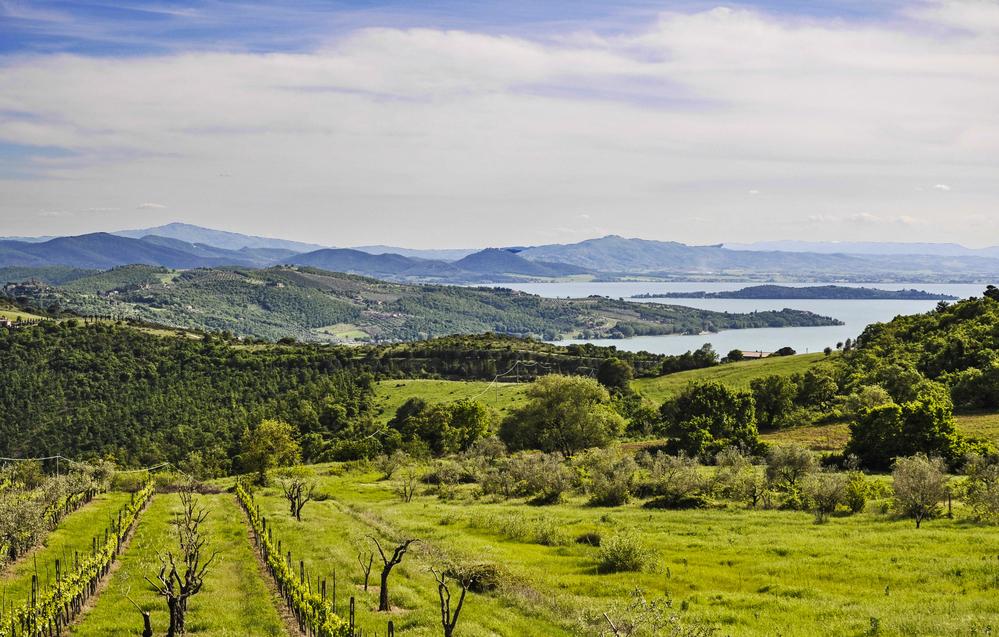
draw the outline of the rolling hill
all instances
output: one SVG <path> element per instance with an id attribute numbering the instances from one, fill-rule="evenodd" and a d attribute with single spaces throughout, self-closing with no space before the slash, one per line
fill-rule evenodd
<path id="1" fill-rule="evenodd" d="M 57 306 L 83 314 L 131 317 L 168 326 L 232 332 L 237 335 L 275 340 L 286 337 L 315 341 L 405 341 L 452 334 L 498 333 L 556 339 L 562 337 L 625 337 L 638 334 L 673 334 L 743 328 L 836 324 L 835 320 L 796 310 L 742 314 L 714 312 L 672 305 L 633 302 L 596 297 L 581 299 L 551 299 L 507 289 L 440 285 L 408 285 L 299 266 L 276 267 L 262 270 L 236 267 L 168 271 L 155 266 L 136 265 L 82 276 L 64 285 L 30 285 L 11 289 L 11 295 L 29 298 L 42 307 Z"/>
<path id="2" fill-rule="evenodd" d="M 117 231 L 113 233 L 118 236 L 140 239 L 151 235 L 173 239 L 192 244 L 200 244 L 232 251 L 236 251 L 247 248 L 252 249 L 275 249 L 297 253 L 313 251 L 325 247 L 320 245 L 288 240 L 256 236 L 207 228 L 190 224 L 175 222 L 151 228 Z"/>

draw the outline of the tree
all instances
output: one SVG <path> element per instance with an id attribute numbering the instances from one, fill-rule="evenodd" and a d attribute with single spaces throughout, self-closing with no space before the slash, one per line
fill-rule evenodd
<path id="1" fill-rule="evenodd" d="M 407 465 L 411 460 L 409 455 L 403 451 L 398 449 L 389 454 L 384 454 L 378 457 L 375 462 L 376 467 L 382 472 L 384 480 L 390 480 L 397 470 Z"/>
<path id="2" fill-rule="evenodd" d="M 834 513 L 838 505 L 843 502 L 846 496 L 847 480 L 845 474 L 829 471 L 823 471 L 808 475 L 803 484 L 803 488 L 809 503 L 816 517 L 816 522 L 823 523 L 830 514 Z"/>
<path id="3" fill-rule="evenodd" d="M 261 422 L 255 429 L 245 431 L 243 437 L 241 459 L 243 466 L 256 474 L 256 479 L 259 484 L 266 484 L 268 471 L 274 467 L 291 465 L 297 462 L 300 456 L 300 447 L 293 437 L 294 429 L 289 423 L 268 419 Z"/>
<path id="4" fill-rule="evenodd" d="M 727 446 L 735 446 L 745 451 L 755 451 L 759 443 L 756 423 L 754 402 L 751 394 L 735 390 L 715 381 L 688 385 L 678 395 L 663 403 L 660 409 L 665 434 L 671 437 L 670 445 L 673 450 L 695 456 L 713 455 Z"/>
<path id="5" fill-rule="evenodd" d="M 146 580 L 158 594 L 166 598 L 169 614 L 169 624 L 167 637 L 180 636 L 186 634 L 186 619 L 188 600 L 201 591 L 206 573 L 219 554 L 216 550 L 206 560 L 202 554 L 206 541 L 201 532 L 201 525 L 210 513 L 200 506 L 194 496 L 190 485 L 178 493 L 182 504 L 182 512 L 179 518 L 173 522 L 177 529 L 181 562 L 180 567 L 173 551 L 160 555 L 161 567 L 154 582 L 147 575 Z"/>
<path id="6" fill-rule="evenodd" d="M 801 480 L 816 469 L 817 464 L 814 456 L 810 450 L 800 444 L 792 443 L 792 444 L 772 447 L 767 456 L 766 476 L 770 482 L 787 491 L 793 491 L 797 489 Z"/>
<path id="7" fill-rule="evenodd" d="M 897 458 L 892 474 L 896 504 L 901 512 L 915 520 L 916 529 L 920 528 L 922 521 L 935 515 L 939 503 L 947 496 L 947 479 L 943 460 L 939 458 L 929 458 L 922 453 L 913 456 Z"/>
<path id="8" fill-rule="evenodd" d="M 762 429 L 772 429 L 784 426 L 795 407 L 795 399 L 798 393 L 798 385 L 787 376 L 781 375 L 770 375 L 765 377 L 753 379 L 750 384 L 755 406 L 757 422 Z"/>
<path id="9" fill-rule="evenodd" d="M 738 362 L 744 360 L 745 356 L 743 351 L 739 349 L 733 349 L 725 356 L 725 360 L 729 362 Z"/>
<path id="10" fill-rule="evenodd" d="M 407 503 L 411 502 L 415 494 L 419 479 L 419 473 L 415 466 L 408 465 L 403 469 L 402 476 L 397 485 L 396 491 L 403 501 Z"/>
<path id="11" fill-rule="evenodd" d="M 538 449 L 550 452 L 557 451 L 568 457 L 586 448 L 606 446 L 624 431 L 625 421 L 612 407 L 608 391 L 593 379 L 553 374 L 539 378 L 526 390 L 527 404 L 514 410 L 504 421 L 499 435 L 511 450 Z"/>
<path id="12" fill-rule="evenodd" d="M 630 383 L 634 376 L 634 369 L 630 364 L 615 357 L 604 359 L 598 367 L 597 376 L 597 380 L 610 391 L 617 393 L 631 393 L 631 388 Z"/>
<path id="13" fill-rule="evenodd" d="M 357 556 L 357 559 L 360 565 L 363 575 L 363 590 L 367 593 L 369 586 L 369 581 L 373 563 L 374 553 L 371 551 L 367 551 L 367 563 L 364 559 L 363 553 L 359 552 Z"/>
<path id="14" fill-rule="evenodd" d="M 855 454 L 864 465 L 871 468 L 882 469 L 889 467 L 894 458 L 920 453 L 938 456 L 953 462 L 960 456 L 964 441 L 956 429 L 949 399 L 946 395 L 927 393 L 922 398 L 902 404 L 891 403 L 876 407 L 862 410 L 856 421 L 850 425 L 851 436 L 845 450 L 846 455 Z"/>
<path id="15" fill-rule="evenodd" d="M 974 512 L 978 519 L 994 523 L 999 522 L 999 459 L 994 456 L 986 457 L 974 454 L 968 461 L 965 471 L 967 477 L 965 485 L 965 499 Z"/>
<path id="16" fill-rule="evenodd" d="M 301 521 L 301 511 L 308 502 L 316 498 L 317 483 L 311 471 L 303 467 L 283 470 L 279 476 L 279 481 L 284 497 L 288 500 L 291 514 L 297 521 Z"/>
<path id="17" fill-rule="evenodd" d="M 803 406 L 824 408 L 832 402 L 838 391 L 838 384 L 832 370 L 825 365 L 810 368 L 802 375 L 798 388 L 797 402 Z"/>
<path id="18" fill-rule="evenodd" d="M 369 535 L 369 539 L 374 543 L 383 562 L 383 567 L 380 578 L 379 605 L 378 611 L 390 611 L 390 602 L 388 584 L 388 578 L 393 568 L 400 563 L 411 545 L 419 540 L 413 539 L 408 539 L 396 546 L 391 555 L 391 557 L 387 556 L 380 543 L 377 539 Z"/>
<path id="19" fill-rule="evenodd" d="M 419 399 L 410 399 L 399 408 L 389 427 L 399 431 L 405 442 L 421 441 L 426 444 L 434 455 L 443 455 L 461 452 L 467 449 L 478 439 L 488 433 L 494 421 L 493 412 L 481 402 L 467 399 L 463 399 L 449 403 L 429 404 Z"/>

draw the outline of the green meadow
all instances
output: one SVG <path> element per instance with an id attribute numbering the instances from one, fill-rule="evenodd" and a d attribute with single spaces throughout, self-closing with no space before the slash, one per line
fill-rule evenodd
<path id="1" fill-rule="evenodd" d="M 756 360 L 749 360 L 692 370 L 651 378 L 637 378 L 632 383 L 632 387 L 647 398 L 659 403 L 673 396 L 690 383 L 710 381 L 720 382 L 735 389 L 748 389 L 752 380 L 769 375 L 788 375 L 805 372 L 811 366 L 828 359 L 823 353 L 812 353 L 783 357 L 772 357 Z"/>
<path id="2" fill-rule="evenodd" d="M 265 489 L 256 496 L 276 535 L 311 574 L 337 575 L 339 604 L 342 609 L 349 594 L 357 598 L 358 624 L 366 630 L 382 630 L 389 618 L 404 635 L 439 635 L 436 585 L 428 569 L 443 562 L 440 555 L 495 564 L 502 572 L 502 585 L 495 592 L 470 594 L 456 634 L 471 636 L 589 634 L 582 626 L 587 615 L 618 612 L 638 587 L 648 599 L 667 598 L 686 626 L 714 627 L 717 635 L 801 637 L 819 635 L 988 635 L 999 629 L 999 528 L 974 524 L 959 507 L 954 519 L 938 518 L 919 528 L 887 511 L 884 501 L 870 501 L 864 513 L 836 516 L 820 525 L 809 512 L 752 510 L 736 502 L 722 502 L 703 510 L 675 511 L 642 509 L 640 501 L 609 508 L 588 506 L 576 496 L 564 504 L 540 507 L 519 500 L 497 501 L 476 498 L 474 486 L 463 487 L 453 499 L 441 500 L 428 485 L 408 504 L 394 494 L 394 484 L 364 469 L 344 471 L 335 466 L 322 470 L 321 486 L 331 499 L 306 505 L 302 522 L 293 521 L 277 489 Z M 364 593 L 358 554 L 366 561 L 370 543 L 365 533 L 382 539 L 417 538 L 421 540 L 391 575 L 392 613 L 376 614 L 378 557 L 372 572 L 372 590 Z M 598 573 L 599 548 L 576 540 L 585 534 L 598 535 L 603 543 L 617 535 L 636 536 L 651 551 L 643 572 Z"/>

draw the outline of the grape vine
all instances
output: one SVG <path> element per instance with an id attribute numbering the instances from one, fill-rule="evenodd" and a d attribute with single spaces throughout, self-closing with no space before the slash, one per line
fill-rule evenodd
<path id="1" fill-rule="evenodd" d="M 51 637 L 59 634 L 82 609 L 85 601 L 96 592 L 101 579 L 108 574 L 122 547 L 123 542 L 155 490 L 151 482 L 133 496 L 132 500 L 119 513 L 118 517 L 105 532 L 105 538 L 102 544 L 95 539 L 91 554 L 78 560 L 70 573 L 57 575 L 55 586 L 40 591 L 34 581 L 31 598 L 5 615 L 0 608 L 0 637 Z"/>

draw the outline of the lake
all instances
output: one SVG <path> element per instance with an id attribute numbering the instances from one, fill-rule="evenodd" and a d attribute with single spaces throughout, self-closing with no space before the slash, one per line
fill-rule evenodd
<path id="1" fill-rule="evenodd" d="M 933 309 L 938 301 L 884 300 L 767 300 L 745 299 L 642 299 L 648 302 L 657 302 L 719 311 L 746 312 L 791 308 L 809 311 L 841 320 L 846 325 L 821 327 L 769 328 L 731 330 L 705 335 L 642 336 L 625 339 L 598 339 L 586 341 L 567 340 L 558 342 L 562 344 L 585 342 L 601 345 L 612 345 L 627 351 L 645 351 L 664 354 L 679 354 L 699 347 L 708 341 L 721 356 L 733 349 L 748 351 L 772 351 L 788 345 L 800 353 L 820 351 L 824 348 L 857 336 L 871 323 L 888 321 L 899 315 L 922 313 Z M 581 282 L 506 284 L 502 286 L 548 297 L 568 297 L 577 298 L 595 295 L 627 299 L 635 294 L 692 291 L 717 291 L 734 290 L 761 283 L 703 282 L 623 282 L 603 283 Z M 844 285 L 894 290 L 908 288 L 948 294 L 962 298 L 981 295 L 986 284 L 865 283 Z M 780 285 L 802 287 L 816 284 L 779 282 Z"/>

